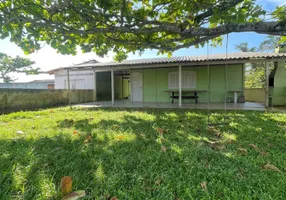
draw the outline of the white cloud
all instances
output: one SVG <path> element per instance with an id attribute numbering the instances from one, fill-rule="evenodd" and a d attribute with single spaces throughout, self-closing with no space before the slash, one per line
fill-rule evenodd
<path id="1" fill-rule="evenodd" d="M 5 39 L 0 41 L 0 47 L 1 47 L 0 51 L 14 57 L 18 55 L 22 57 L 28 58 L 36 62 L 35 67 L 41 68 L 41 71 L 47 71 L 55 68 L 71 66 L 71 65 L 94 59 L 98 60 L 100 62 L 104 62 L 111 61 L 113 56 L 111 52 L 107 57 L 101 58 L 95 55 L 95 53 L 86 53 L 84 54 L 80 52 L 75 56 L 69 55 L 62 55 L 55 52 L 57 51 L 49 46 L 45 46 L 39 51 L 29 55 L 25 55 L 21 49 L 17 46 L 9 41 L 10 40 Z M 28 76 L 24 74 L 14 74 L 12 75 L 19 79 L 15 82 L 26 82 L 34 80 L 45 79 L 53 79 L 53 77 L 46 74 L 32 75 Z"/>

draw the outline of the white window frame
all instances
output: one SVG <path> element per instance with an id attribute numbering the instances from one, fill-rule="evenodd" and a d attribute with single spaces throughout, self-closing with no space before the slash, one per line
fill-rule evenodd
<path id="1" fill-rule="evenodd" d="M 196 72 L 192 71 L 182 71 L 182 89 L 195 89 L 196 87 Z M 168 77 L 168 88 L 171 89 L 178 89 L 179 87 L 179 76 L 178 71 L 173 71 L 175 72 L 169 72 Z M 188 84 L 188 86 L 187 87 L 184 83 L 184 79 L 186 76 L 187 74 L 187 77 L 191 77 L 190 76 L 194 77 L 194 84 L 192 85 Z M 172 78 L 170 77 L 175 76 L 176 78 L 175 77 L 175 82 L 171 82 Z M 190 81 L 189 79 L 188 82 Z"/>

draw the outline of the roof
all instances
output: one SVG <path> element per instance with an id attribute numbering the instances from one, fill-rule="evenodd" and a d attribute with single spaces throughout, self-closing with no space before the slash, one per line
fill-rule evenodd
<path id="1" fill-rule="evenodd" d="M 129 60 L 125 60 L 121 62 L 114 62 L 116 61 L 101 63 L 84 63 L 64 68 L 59 69 L 83 70 L 88 70 L 109 68 L 126 67 L 132 68 L 135 67 L 147 68 L 154 65 L 158 66 L 159 65 L 163 66 L 167 64 L 170 65 L 182 64 L 191 65 L 195 65 L 206 64 L 207 61 L 211 65 L 218 64 L 217 61 L 221 61 L 230 63 L 234 63 L 230 61 L 236 61 L 235 63 L 246 63 L 253 62 L 258 60 L 261 61 L 277 59 L 286 60 L 286 53 L 271 53 L 249 52 L 239 52 L 235 53 L 229 53 L 228 55 L 224 54 L 215 54 L 207 56 L 208 55 L 194 56 L 185 56 L 166 58 L 168 57 L 144 59 Z M 52 70 L 47 73 L 53 73 L 60 68 Z"/>
<path id="2" fill-rule="evenodd" d="M 89 64 L 100 63 L 100 62 L 94 59 L 88 61 L 86 61 L 82 63 L 81 63 L 77 65 L 85 64 Z"/>

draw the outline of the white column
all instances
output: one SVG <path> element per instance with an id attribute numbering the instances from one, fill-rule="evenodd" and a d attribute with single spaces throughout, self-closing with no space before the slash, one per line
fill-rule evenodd
<path id="1" fill-rule="evenodd" d="M 179 107 L 183 106 L 182 105 L 182 76 L 181 65 L 179 65 Z"/>
<path id="2" fill-rule="evenodd" d="M 234 103 L 237 104 L 237 95 L 238 97 L 236 90 L 234 93 Z"/>
<path id="3" fill-rule="evenodd" d="M 98 100 L 97 99 L 97 95 L 96 86 L 97 88 L 96 81 L 96 72 L 94 69 L 94 101 Z"/>
<path id="4" fill-rule="evenodd" d="M 68 84 L 67 82 L 68 86 L 68 103 L 70 107 L 71 105 L 71 97 L 70 84 L 70 74 L 68 69 L 67 71 L 67 80 Z"/>
<path id="5" fill-rule="evenodd" d="M 112 101 L 112 105 L 114 105 L 114 71 L 112 68 L 111 73 L 111 91 Z"/>
<path id="6" fill-rule="evenodd" d="M 265 107 L 269 107 L 269 68 L 270 62 L 266 62 L 265 65 Z"/>

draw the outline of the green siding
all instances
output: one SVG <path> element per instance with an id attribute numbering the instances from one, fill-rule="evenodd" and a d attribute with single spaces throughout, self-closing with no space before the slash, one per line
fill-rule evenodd
<path id="1" fill-rule="evenodd" d="M 244 76 L 243 65 L 232 65 L 227 67 L 227 90 L 230 91 L 236 91 L 234 90 L 243 91 L 238 93 L 238 97 L 241 95 L 243 95 L 244 87 Z M 230 93 L 229 91 L 228 96 L 229 97 L 233 98 L 233 93 Z"/>
<path id="2" fill-rule="evenodd" d="M 275 106 L 279 106 L 286 105 L 286 75 L 285 62 L 278 62 L 277 65 L 277 69 L 274 78 L 274 85 L 272 97 L 272 105 Z"/>
<path id="3" fill-rule="evenodd" d="M 242 81 L 243 79 L 242 66 L 238 66 L 234 65 L 235 66 L 228 66 L 227 69 L 227 86 L 228 90 L 243 90 L 243 85 Z"/>
<path id="4" fill-rule="evenodd" d="M 114 92 L 115 100 L 121 99 L 124 97 L 122 96 L 123 94 L 122 76 L 115 76 L 114 79 Z"/>
<path id="5" fill-rule="evenodd" d="M 225 96 L 225 90 L 226 92 L 225 85 L 225 67 L 223 66 L 217 66 L 215 67 L 211 67 L 211 71 L 210 69 L 211 75 L 211 101 L 214 102 L 223 102 L 223 100 Z"/>
<path id="6" fill-rule="evenodd" d="M 143 71 L 143 98 L 145 102 L 170 102 L 170 94 L 164 91 L 168 89 L 168 72 L 178 71 L 177 67 L 172 68 L 145 69 Z M 207 92 L 199 92 L 199 102 L 208 102 L 210 98 L 212 102 L 223 102 L 225 95 L 226 86 L 225 83 L 225 66 L 210 66 L 210 74 L 211 82 L 210 80 L 211 95 Z M 242 65 L 229 65 L 227 68 L 227 82 L 228 90 L 243 90 L 243 77 L 244 77 Z M 196 71 L 196 89 L 201 90 L 208 90 L 209 84 L 208 69 L 205 65 L 204 67 L 182 67 L 182 71 Z M 183 102 L 190 103 L 195 101 L 193 100 L 184 99 Z M 226 94 L 233 99 L 233 93 Z M 239 94 L 240 96 L 243 92 Z"/>
<path id="7" fill-rule="evenodd" d="M 144 69 L 143 74 L 143 101 L 146 102 L 156 102 L 157 97 L 156 84 L 157 83 L 156 78 L 156 69 Z"/>
<path id="8" fill-rule="evenodd" d="M 197 67 L 196 71 L 197 87 L 198 90 L 208 90 L 209 84 L 208 72 L 208 68 L 206 67 Z M 206 102 L 210 101 L 210 93 L 208 92 L 202 92 L 198 94 L 199 96 L 199 102 Z"/>
<path id="9" fill-rule="evenodd" d="M 169 94 L 167 92 L 163 92 L 168 89 L 168 77 L 169 69 L 167 68 L 159 68 L 161 69 L 157 69 L 157 74 L 156 72 L 157 78 L 157 88 L 156 86 L 157 92 L 157 102 L 170 102 Z"/>
<path id="10" fill-rule="evenodd" d="M 130 95 L 130 90 L 129 87 L 130 89 L 129 84 L 129 80 L 125 79 L 123 81 L 123 98 L 128 98 Z"/>

